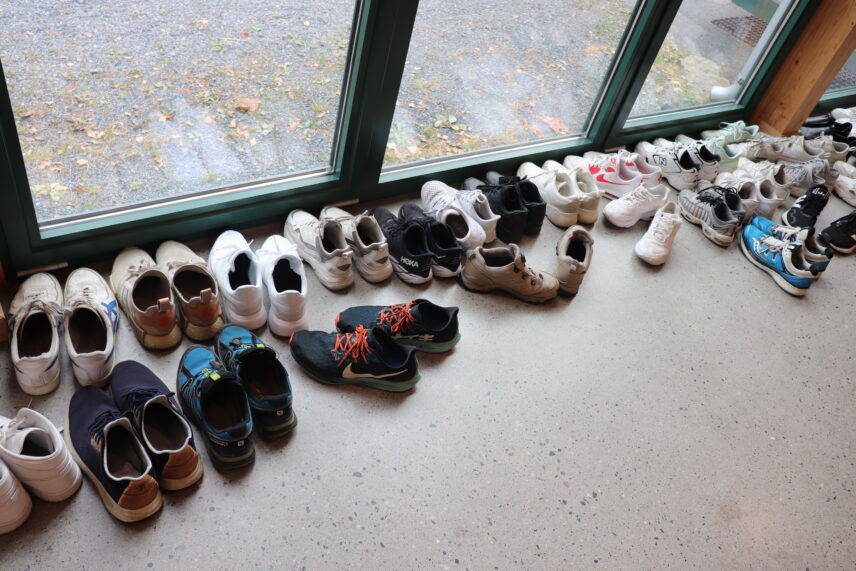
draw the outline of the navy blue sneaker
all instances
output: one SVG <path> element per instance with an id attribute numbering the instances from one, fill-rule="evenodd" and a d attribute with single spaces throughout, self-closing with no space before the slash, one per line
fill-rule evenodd
<path id="1" fill-rule="evenodd" d="M 184 489 L 199 481 L 203 474 L 203 466 L 195 446 L 190 426 L 168 388 L 153 372 L 141 363 L 128 360 L 115 365 L 110 380 L 114 401 L 118 409 L 131 417 L 152 462 L 162 489 L 171 491 Z"/>
<path id="2" fill-rule="evenodd" d="M 246 394 L 232 372 L 228 371 L 209 348 L 199 345 L 191 345 L 180 360 L 177 378 L 177 387 L 181 406 L 185 414 L 202 431 L 211 460 L 215 467 L 222 470 L 244 467 L 254 461 L 255 450 L 250 437 L 253 430 L 253 422 Z"/>
<path id="3" fill-rule="evenodd" d="M 228 370 L 234 373 L 246 393 L 254 419 L 255 430 L 264 438 L 275 438 L 283 436 L 293 430 L 297 423 L 297 419 L 292 407 L 293 395 L 288 375 L 285 368 L 277 357 L 277 352 L 251 332 L 241 327 L 233 325 L 226 325 L 215 338 L 215 353 Z"/>
<path id="4" fill-rule="evenodd" d="M 817 266 L 809 263 L 804 258 L 801 245 L 781 240 L 765 233 L 759 228 L 750 224 L 745 226 L 741 234 L 740 246 L 743 252 L 749 261 L 769 274 L 780 288 L 789 293 L 796 296 L 804 296 L 817 277 L 820 272 Z"/>
<path id="5" fill-rule="evenodd" d="M 349 333 L 361 325 L 367 329 L 374 327 L 382 328 L 394 338 L 398 343 L 412 346 L 421 351 L 437 353 L 451 350 L 461 338 L 458 325 L 458 307 L 442 307 L 423 299 L 417 299 L 406 303 L 387 306 L 359 306 L 350 308 L 336 316 L 336 326 L 339 331 Z"/>
<path id="6" fill-rule="evenodd" d="M 93 484 L 108 512 L 122 522 L 136 522 L 151 516 L 162 507 L 163 500 L 151 460 L 147 454 L 130 419 L 118 409 L 109 394 L 94 386 L 86 386 L 72 394 L 65 425 L 64 436 L 72 456 Z"/>
<path id="7" fill-rule="evenodd" d="M 381 328 L 367 329 L 358 324 L 353 333 L 328 333 L 320 331 L 298 331 L 289 339 L 292 355 L 311 377 L 324 383 L 336 385 L 357 384 L 388 391 L 401 392 L 411 389 L 420 379 L 414 348 L 400 345 Z"/>

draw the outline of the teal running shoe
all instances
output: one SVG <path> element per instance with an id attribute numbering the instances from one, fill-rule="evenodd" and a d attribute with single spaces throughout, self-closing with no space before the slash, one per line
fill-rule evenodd
<path id="1" fill-rule="evenodd" d="M 742 251 L 749 261 L 769 274 L 780 288 L 793 295 L 798 296 L 805 295 L 819 273 L 818 267 L 806 261 L 803 255 L 803 248 L 800 244 L 784 241 L 765 233 L 754 225 L 748 225 L 742 230 L 740 243 Z"/>

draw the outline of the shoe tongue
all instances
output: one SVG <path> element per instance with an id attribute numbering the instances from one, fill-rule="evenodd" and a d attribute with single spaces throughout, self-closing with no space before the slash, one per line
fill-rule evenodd
<path id="1" fill-rule="evenodd" d="M 382 353 L 384 350 L 384 345 L 380 342 L 379 336 L 387 335 L 383 331 L 377 328 L 373 328 L 367 332 L 366 338 L 369 346 L 372 351 L 376 353 Z"/>
<path id="2" fill-rule="evenodd" d="M 421 311 L 421 304 L 416 304 L 412 305 L 409 312 L 411 316 L 413 316 L 416 320 L 420 320 L 422 318 Z"/>
<path id="3" fill-rule="evenodd" d="M 43 429 L 36 427 L 30 427 L 17 430 L 12 436 L 5 441 L 4 447 L 11 452 L 17 454 L 21 454 L 27 444 L 46 450 L 49 454 L 53 452 L 53 445 L 49 433 Z"/>

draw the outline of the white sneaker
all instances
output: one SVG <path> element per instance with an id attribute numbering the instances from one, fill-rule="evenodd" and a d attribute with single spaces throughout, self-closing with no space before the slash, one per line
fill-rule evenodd
<path id="1" fill-rule="evenodd" d="M 592 176 L 589 172 L 587 168 L 568 168 L 556 161 L 548 160 L 543 165 L 543 169 L 558 172 L 567 172 L 570 176 L 581 196 L 580 201 L 578 217 L 578 222 L 582 224 L 594 224 L 597 220 L 600 201 L 602 194 Z"/>
<path id="2" fill-rule="evenodd" d="M 0 456 L 22 484 L 34 495 L 46 501 L 57 502 L 65 500 L 78 490 L 82 479 L 80 469 L 71 456 L 62 437 L 57 429 L 47 418 L 35 411 L 28 408 L 21 408 L 13 420 L 0 415 Z"/>
<path id="3" fill-rule="evenodd" d="M 102 385 L 106 383 L 113 369 L 115 354 L 115 337 L 118 326 L 118 303 L 105 280 L 96 272 L 88 268 L 80 268 L 73 271 L 67 278 L 64 290 L 64 337 L 66 349 L 72 363 L 73 373 L 80 384 L 84 386 L 89 384 Z"/>
<path id="4" fill-rule="evenodd" d="M 772 138 L 765 140 L 770 149 L 766 157 L 761 157 L 773 161 L 781 161 L 795 163 L 809 161 L 817 158 L 826 160 L 830 160 L 830 153 L 824 149 L 814 146 L 809 146 L 803 136 L 785 137 Z"/>
<path id="5" fill-rule="evenodd" d="M 266 239 L 262 246 L 256 253 L 258 258 L 263 282 L 266 288 L 270 303 L 268 318 L 269 329 L 275 334 L 281 336 L 291 336 L 295 331 L 306 329 L 305 307 L 307 284 L 304 268 L 296 246 L 281 235 L 273 235 Z"/>
<path id="6" fill-rule="evenodd" d="M 341 225 L 335 220 L 330 219 L 320 220 L 308 212 L 298 209 L 290 212 L 285 222 L 284 235 L 296 246 L 301 258 L 312 268 L 320 282 L 331 291 L 342 290 L 354 284 L 354 278 L 352 263 L 353 251 L 347 242 Z"/>
<path id="7" fill-rule="evenodd" d="M 838 122 L 849 122 L 852 124 L 856 125 L 856 107 L 852 107 L 850 108 L 836 108 L 831 111 L 832 117 Z"/>
<path id="8" fill-rule="evenodd" d="M 466 214 L 483 228 L 485 233 L 485 243 L 489 243 L 496 240 L 496 227 L 500 217 L 491 210 L 488 200 L 481 190 L 474 189 L 472 190 L 463 190 L 457 191 L 457 199 Z"/>
<path id="9" fill-rule="evenodd" d="M 721 122 L 717 130 L 706 130 L 701 132 L 702 139 L 722 139 L 726 144 L 739 142 L 747 140 L 758 135 L 760 128 L 756 125 L 751 125 L 747 126 L 744 121 L 740 120 L 733 123 Z"/>
<path id="10" fill-rule="evenodd" d="M 239 232 L 227 230 L 216 239 L 209 253 L 208 266 L 218 283 L 221 306 L 226 322 L 238 325 L 250 330 L 257 329 L 265 324 L 267 317 L 263 300 L 261 274 L 257 257 L 245 239 Z"/>
<path id="11" fill-rule="evenodd" d="M 832 164 L 838 161 L 844 161 L 853 149 L 848 143 L 835 141 L 831 135 L 824 135 L 814 138 L 805 140 L 805 147 L 809 152 L 828 153 L 827 161 Z"/>
<path id="12" fill-rule="evenodd" d="M 824 184 L 828 186 L 833 186 L 838 173 L 835 169 L 831 169 L 828 162 L 822 159 L 815 159 L 799 163 L 783 163 L 783 176 L 786 184 L 789 186 L 790 194 L 795 197 L 799 197 L 805 194 L 811 188 L 818 185 Z"/>
<path id="13" fill-rule="evenodd" d="M 659 147 L 645 141 L 641 141 L 637 145 L 635 150 L 650 164 L 659 168 L 670 185 L 678 189 L 694 189 L 700 181 L 700 165 L 694 161 L 690 152 L 683 147 L 677 148 Z"/>
<path id="14" fill-rule="evenodd" d="M 10 533 L 22 525 L 30 515 L 32 508 L 32 501 L 29 495 L 8 467 L 0 460 L 0 535 Z"/>
<path id="15" fill-rule="evenodd" d="M 43 395 L 57 388 L 60 380 L 59 339 L 59 328 L 62 312 L 63 298 L 62 289 L 56 277 L 46 273 L 37 273 L 24 281 L 11 302 L 9 310 L 10 315 L 9 324 L 11 334 L 10 345 L 12 362 L 17 380 L 22 390 L 30 395 Z"/>
<path id="16" fill-rule="evenodd" d="M 656 213 L 647 231 L 635 246 L 634 251 L 639 258 L 652 265 L 661 265 L 665 263 L 670 254 L 675 237 L 682 224 L 677 205 L 674 201 L 669 201 Z"/>
<path id="17" fill-rule="evenodd" d="M 838 178 L 833 186 L 833 190 L 835 194 L 849 205 L 856 207 L 856 178 L 847 177 L 842 175 Z"/>
<path id="18" fill-rule="evenodd" d="M 427 214 L 439 221 L 449 226 L 458 242 L 465 251 L 473 249 L 483 245 L 487 237 L 485 230 L 480 224 L 469 216 L 461 205 L 457 198 L 457 191 L 440 181 L 428 181 L 421 187 L 421 198 Z"/>
<path id="19" fill-rule="evenodd" d="M 719 157 L 719 167 L 730 168 L 735 167 L 740 157 L 745 156 L 740 143 L 736 144 L 728 144 L 722 139 L 704 139 L 699 142 L 703 144 Z"/>
<path id="20" fill-rule="evenodd" d="M 636 165 L 648 165 L 642 167 L 649 171 L 654 169 L 635 154 L 624 153 L 616 154 L 605 154 L 593 152 L 588 152 L 582 157 L 569 155 L 564 158 L 563 165 L 567 168 L 580 168 L 591 174 L 602 196 L 610 200 L 616 199 L 633 190 L 646 180 L 656 179 L 652 186 L 657 184 L 662 176 L 659 169 L 643 174 Z"/>
<path id="21" fill-rule="evenodd" d="M 594 240 L 590 233 L 581 226 L 571 226 L 562 236 L 556 246 L 557 260 L 554 276 L 558 281 L 560 290 L 571 295 L 576 295 L 590 265 L 593 253 L 593 246 Z"/>
<path id="22" fill-rule="evenodd" d="M 345 238 L 353 253 L 353 263 L 358 273 L 367 281 L 371 283 L 381 282 L 389 278 L 393 273 L 393 269 L 389 259 L 389 250 L 387 241 L 376 219 L 367 212 L 356 215 L 352 215 L 341 209 L 334 207 L 326 207 L 321 211 L 320 218 L 325 219 L 329 218 L 337 221 L 342 227 Z"/>
<path id="23" fill-rule="evenodd" d="M 703 140 L 696 140 L 684 135 L 680 134 L 675 137 L 675 146 L 682 146 L 690 151 L 693 159 L 700 165 L 700 169 L 699 173 L 701 180 L 713 181 L 719 172 L 720 162 L 721 158 L 715 151 L 713 147 Z M 660 139 L 659 139 L 654 141 L 655 146 Z"/>
<path id="24" fill-rule="evenodd" d="M 754 178 L 746 171 L 737 170 L 731 173 L 721 173 L 716 180 L 716 185 L 734 188 L 739 196 L 747 213 L 747 220 L 756 215 L 772 219 L 776 209 L 783 204 L 788 192 L 782 191 L 777 192 L 772 183 L 766 178 Z"/>
<path id="25" fill-rule="evenodd" d="M 580 169 L 566 170 L 561 172 L 543 169 L 530 162 L 525 162 L 518 168 L 517 175 L 521 178 L 525 177 L 538 187 L 539 192 L 546 204 L 546 216 L 556 226 L 563 228 L 576 224 L 578 220 L 580 206 L 583 198 L 577 183 L 577 174 L 584 171 Z"/>
<path id="26" fill-rule="evenodd" d="M 845 161 L 836 161 L 833 166 L 834 170 L 838 171 L 839 175 L 850 179 L 856 178 L 856 166 L 852 165 Z"/>
<path id="27" fill-rule="evenodd" d="M 651 218 L 668 200 L 669 190 L 665 185 L 661 184 L 649 189 L 643 182 L 635 190 L 614 201 L 607 204 L 603 211 L 604 215 L 613 225 L 624 228 L 631 227 L 640 220 Z"/>
<path id="28" fill-rule="evenodd" d="M 737 170 L 745 172 L 751 178 L 757 180 L 761 180 L 765 179 L 770 181 L 777 194 L 787 195 L 791 193 L 792 183 L 789 182 L 786 174 L 785 165 L 780 163 L 774 163 L 764 160 L 754 162 L 742 156 L 738 161 Z"/>

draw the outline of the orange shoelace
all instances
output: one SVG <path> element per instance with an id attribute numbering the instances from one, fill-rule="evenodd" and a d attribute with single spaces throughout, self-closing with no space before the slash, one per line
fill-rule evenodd
<path id="1" fill-rule="evenodd" d="M 371 353 L 366 335 L 368 331 L 364 326 L 358 325 L 353 333 L 342 333 L 337 335 L 333 351 L 335 353 L 341 350 L 342 354 L 339 364 L 344 363 L 347 359 L 367 361 L 367 355 Z"/>
<path id="2" fill-rule="evenodd" d="M 413 305 L 413 300 L 404 304 L 392 305 L 382 310 L 379 317 L 379 323 L 381 327 L 388 328 L 392 334 L 398 333 L 406 327 L 414 322 L 414 318 L 410 312 L 410 310 Z"/>

